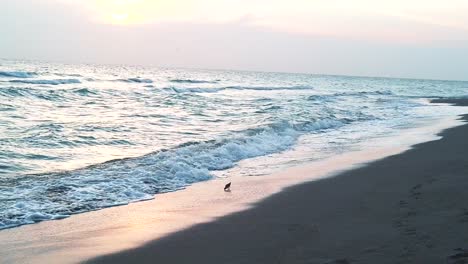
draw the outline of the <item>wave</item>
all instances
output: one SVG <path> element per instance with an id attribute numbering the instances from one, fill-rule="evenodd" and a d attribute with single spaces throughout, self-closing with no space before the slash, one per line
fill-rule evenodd
<path id="1" fill-rule="evenodd" d="M 146 79 L 137 77 L 134 78 L 120 79 L 117 80 L 120 81 L 130 83 L 152 83 L 154 82 L 150 79 Z"/>
<path id="2" fill-rule="evenodd" d="M 72 99 L 72 97 L 77 95 L 84 96 L 89 96 L 98 94 L 97 90 L 93 89 L 86 88 L 64 89 L 41 89 L 18 87 L 0 87 L 0 98 L 3 97 L 11 98 L 18 97 L 28 97 L 47 100 L 51 101 L 64 100 Z"/>
<path id="3" fill-rule="evenodd" d="M 34 72 L 30 72 L 14 71 L 0 71 L 0 77 L 5 77 L 22 78 L 30 78 L 36 75 L 38 75 Z"/>
<path id="4" fill-rule="evenodd" d="M 162 88 L 163 91 L 175 92 L 176 93 L 214 93 L 219 92 L 225 90 L 225 88 L 196 88 L 178 87 L 165 87 L 167 88 Z"/>
<path id="5" fill-rule="evenodd" d="M 394 93 L 388 90 L 383 90 L 381 91 L 369 91 L 351 92 L 347 92 L 335 93 L 334 96 L 357 96 L 376 95 L 395 95 Z"/>
<path id="6" fill-rule="evenodd" d="M 0 87 L 0 96 L 10 97 L 23 96 L 27 95 L 28 92 L 27 89 L 22 88 L 10 87 Z"/>
<path id="7" fill-rule="evenodd" d="M 185 79 L 171 79 L 170 82 L 177 83 L 186 83 L 197 84 L 201 84 L 205 83 L 210 84 L 218 83 L 218 81 L 209 81 L 203 80 Z"/>
<path id="8" fill-rule="evenodd" d="M 360 92 L 343 92 L 331 94 L 320 94 L 312 95 L 308 96 L 307 100 L 311 101 L 324 102 L 333 102 L 337 100 L 340 97 L 352 96 L 353 97 L 358 96 L 363 97 L 375 95 L 396 95 L 390 91 L 362 91 Z"/>
<path id="9" fill-rule="evenodd" d="M 336 96 L 334 95 L 312 95 L 307 97 L 307 100 L 311 101 L 324 102 L 334 102 L 336 100 Z"/>
<path id="10" fill-rule="evenodd" d="M 225 89 L 236 90 L 250 90 L 267 91 L 286 90 L 311 90 L 314 88 L 311 86 L 303 85 L 299 85 L 297 86 L 281 86 L 277 87 L 273 86 L 231 86 L 225 87 Z"/>
<path id="11" fill-rule="evenodd" d="M 36 175 L 31 175 L 13 179 L 9 178 L 0 178 L 0 229 L 47 220 L 64 218 L 74 214 L 113 206 L 126 204 L 130 202 L 152 199 L 154 194 L 179 190 L 193 183 L 208 180 L 212 178 L 210 171 L 229 169 L 241 160 L 280 152 L 288 149 L 294 145 L 300 135 L 338 127 L 346 123 L 341 120 L 326 119 L 301 123 L 279 122 L 260 128 L 237 132 L 239 136 L 203 142 L 190 142 L 171 149 L 158 151 L 141 157 L 112 161 L 73 171 Z"/>
<path id="12" fill-rule="evenodd" d="M 93 90 L 86 88 L 76 88 L 78 89 L 73 89 L 72 92 L 76 93 L 83 96 L 91 95 L 95 95 L 98 93 L 94 90 Z"/>
<path id="13" fill-rule="evenodd" d="M 9 98 L 20 97 L 30 98 L 51 101 L 65 100 L 63 93 L 63 90 L 44 90 L 28 88 L 10 87 L 2 87 L 0 90 L 0 97 L 5 97 Z"/>
<path id="14" fill-rule="evenodd" d="M 55 79 L 53 80 L 10 80 L 11 83 L 18 83 L 31 84 L 50 85 L 72 84 L 77 84 L 81 83 L 81 81 L 77 79 Z"/>
<path id="15" fill-rule="evenodd" d="M 310 90 L 314 88 L 311 86 L 286 86 L 282 87 L 264 86 L 226 86 L 228 87 L 208 88 L 204 88 L 196 87 L 198 88 L 184 87 L 166 87 L 161 90 L 168 91 L 172 91 L 178 93 L 214 93 L 227 90 L 245 90 L 266 91 L 270 91 L 293 90 Z"/>
<path id="16" fill-rule="evenodd" d="M 54 73 L 55 75 L 63 77 L 84 77 L 80 74 L 70 73 Z"/>

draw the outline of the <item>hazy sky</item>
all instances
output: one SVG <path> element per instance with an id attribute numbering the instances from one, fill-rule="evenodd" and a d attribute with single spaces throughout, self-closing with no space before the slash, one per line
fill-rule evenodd
<path id="1" fill-rule="evenodd" d="M 0 58 L 33 59 L 70 62 L 84 62 L 231 69 L 359 75 L 468 80 L 468 0 L 232 0 L 231 0 L 0 0 Z"/>

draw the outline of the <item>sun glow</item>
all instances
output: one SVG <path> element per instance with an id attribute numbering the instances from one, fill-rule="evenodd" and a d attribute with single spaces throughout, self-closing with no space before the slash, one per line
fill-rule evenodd
<path id="1" fill-rule="evenodd" d="M 99 19 L 108 24 L 125 25 L 134 24 L 138 24 L 144 22 L 144 18 L 142 14 L 142 10 L 148 2 L 144 0 L 96 0 L 94 8 L 96 12 Z"/>
<path id="2" fill-rule="evenodd" d="M 111 14 L 111 18 L 114 23 L 115 21 L 115 24 L 123 24 L 127 23 L 130 19 L 129 18 L 129 14 L 125 13 L 113 13 L 115 14 Z"/>
<path id="3" fill-rule="evenodd" d="M 449 30 L 456 31 L 468 31 L 468 25 L 468 0 L 451 0 L 451 5 L 439 0 L 400 0 L 386 1 L 364 0 L 292 0 L 288 1 L 278 0 L 142 0 L 56 0 L 75 4 L 86 9 L 90 14 L 90 18 L 98 23 L 122 26 L 131 26 L 172 22 L 182 23 L 215 24 L 228 23 L 241 24 L 292 33 L 343 36 L 355 38 L 373 38 L 394 40 L 423 39 L 432 39 L 434 34 L 429 29 L 441 32 Z"/>

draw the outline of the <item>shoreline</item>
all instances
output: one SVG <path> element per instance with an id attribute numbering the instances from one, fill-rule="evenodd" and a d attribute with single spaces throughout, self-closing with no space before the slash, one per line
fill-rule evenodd
<path id="1" fill-rule="evenodd" d="M 207 223 L 215 223 L 236 214 L 241 214 L 253 210 L 263 203 L 284 192 L 283 188 L 297 184 L 302 185 L 310 181 L 315 182 L 319 178 L 326 176 L 334 175 L 343 170 L 348 170 L 387 156 L 397 154 L 408 149 L 409 145 L 390 144 L 384 148 L 371 150 L 352 152 L 304 166 L 288 169 L 272 176 L 248 177 L 237 177 L 228 179 L 235 181 L 235 190 L 231 193 L 224 193 L 219 197 L 219 186 L 224 185 L 224 179 L 219 179 L 195 184 L 182 191 L 157 195 L 153 200 L 76 215 L 60 221 L 49 221 L 26 226 L 0 231 L 0 244 L 6 245 L 5 249 L 0 249 L 0 255 L 13 262 L 40 263 L 46 261 L 50 263 L 74 263 L 97 256 L 136 247 L 135 252 L 146 247 L 143 245 L 157 238 L 166 239 L 191 229 Z M 434 140 L 430 135 L 444 128 L 458 125 L 457 123 L 444 126 L 426 134 L 427 138 L 416 140 L 418 142 Z M 210 205 L 211 208 L 206 208 L 202 205 Z M 33 234 L 33 237 L 25 240 L 23 240 Z M 242 188 L 243 192 L 238 191 Z"/>
<path id="2" fill-rule="evenodd" d="M 87 263 L 127 263 L 134 261 L 141 263 L 342 263 L 466 263 L 468 259 L 468 250 L 466 243 L 468 239 L 468 209 L 466 205 L 468 182 L 468 152 L 468 123 L 458 127 L 447 129 L 441 133 L 442 139 L 419 144 L 404 152 L 373 162 L 366 166 L 341 173 L 335 177 L 331 177 L 290 187 L 260 202 L 250 209 L 223 217 L 213 222 L 194 226 L 134 249 L 93 259 Z M 468 115 L 463 115 L 463 120 L 468 122 Z"/>

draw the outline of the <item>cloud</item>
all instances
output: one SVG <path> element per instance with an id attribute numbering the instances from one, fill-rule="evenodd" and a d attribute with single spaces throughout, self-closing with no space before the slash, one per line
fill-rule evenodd
<path id="1" fill-rule="evenodd" d="M 95 23 L 132 26 L 170 22 L 197 23 L 247 23 L 251 25 L 277 31 L 283 32 L 371 39 L 399 42 L 427 42 L 436 40 L 459 39 L 461 35 L 468 36 L 468 1 L 462 0 L 443 1 L 437 0 L 414 0 L 410 1 L 402 0 L 384 1 L 364 0 L 209 0 L 59 0 L 55 0 L 86 10 L 87 18 Z"/>

